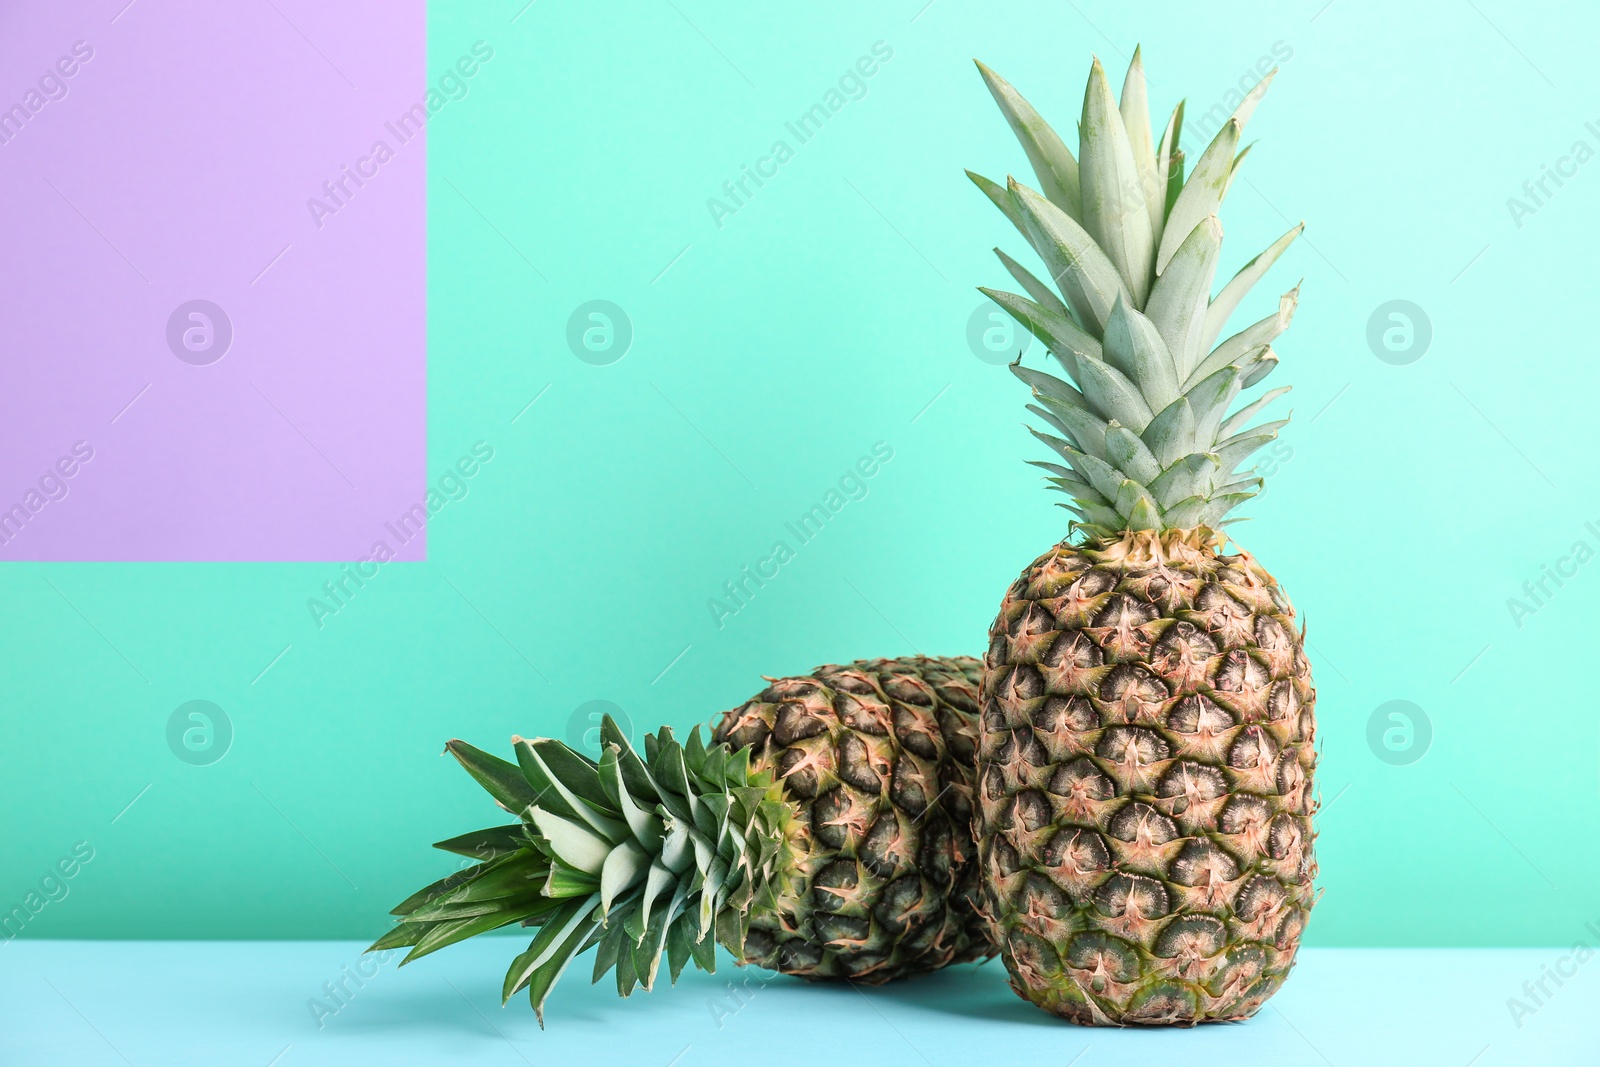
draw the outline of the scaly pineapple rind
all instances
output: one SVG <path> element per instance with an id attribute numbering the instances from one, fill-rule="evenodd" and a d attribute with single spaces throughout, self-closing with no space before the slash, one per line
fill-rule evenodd
<path id="1" fill-rule="evenodd" d="M 977 870 L 970 827 L 981 663 L 970 657 L 913 657 L 821 666 L 806 675 L 772 680 L 766 690 L 724 715 L 713 736 L 752 752 L 752 764 L 773 768 L 800 816 L 791 826 L 789 842 L 795 860 L 777 890 L 777 906 L 752 915 L 743 961 L 810 979 L 876 984 L 995 954 L 995 948 L 977 907 Z"/>
<path id="2" fill-rule="evenodd" d="M 1084 1025 L 1187 1025 L 1249 1018 L 1288 976 L 1315 896 L 1315 692 L 1291 605 L 1274 579 L 1246 553 L 1224 554 L 1213 531 L 1132 532 L 1107 541 L 1059 544 L 1029 566 L 1009 591 L 992 629 L 983 688 L 977 829 L 985 904 L 1016 993 L 1047 1010 Z"/>

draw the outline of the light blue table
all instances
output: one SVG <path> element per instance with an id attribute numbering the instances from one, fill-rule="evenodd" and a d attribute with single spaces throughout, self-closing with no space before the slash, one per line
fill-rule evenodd
<path id="1" fill-rule="evenodd" d="M 53 1065 L 308 1067 L 312 1065 L 579 1064 L 691 1067 L 710 1064 L 888 1067 L 955 1064 L 1078 1067 L 1161 1063 L 1357 1067 L 1375 1064 L 1543 1067 L 1600 1064 L 1600 957 L 1561 965 L 1577 972 L 1517 1024 L 1506 1002 L 1563 960 L 1563 950 L 1306 950 L 1287 987 L 1250 1023 L 1185 1031 L 1088 1030 L 1061 1023 L 1018 1000 L 1007 988 L 1000 965 L 966 966 L 881 989 L 813 985 L 732 967 L 618 1001 L 610 984 L 592 987 L 577 963 L 552 998 L 544 1033 L 521 997 L 503 1011 L 497 1001 L 503 967 L 517 949 L 512 939 L 484 939 L 449 949 L 398 972 L 392 960 L 359 987 L 352 978 L 362 946 L 343 942 L 285 943 L 11 942 L 0 947 L 0 1064 L 10 1067 Z M 342 980 L 349 993 L 339 1007 L 326 990 Z"/>

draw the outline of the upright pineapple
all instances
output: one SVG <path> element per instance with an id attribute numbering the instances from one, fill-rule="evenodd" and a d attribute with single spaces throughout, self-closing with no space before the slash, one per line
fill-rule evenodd
<path id="1" fill-rule="evenodd" d="M 518 765 L 454 740 L 446 748 L 517 822 L 468 834 L 434 846 L 481 861 L 418 892 L 394 909 L 400 923 L 372 949 L 412 946 L 405 962 L 480 933 L 519 921 L 540 931 L 505 975 L 504 999 L 526 987 L 542 1026 L 544 1000 L 572 957 L 596 945 L 595 982 L 614 967 L 619 994 L 652 987 L 664 952 L 674 982 L 689 961 L 712 972 L 717 941 L 745 962 L 800 976 L 878 982 L 995 954 L 976 904 L 977 879 L 970 833 L 979 661 L 917 657 L 818 667 L 810 676 L 776 679 L 757 697 L 724 714 L 707 748 L 697 728 L 682 745 L 667 727 L 647 738 L 643 760 L 610 718 L 604 720 L 599 764 L 557 741 L 514 739 Z"/>
<path id="2" fill-rule="evenodd" d="M 1072 1021 L 1088 1024 L 1179 1024 L 1248 1018 L 1280 986 L 1291 967 L 1313 899 L 1314 688 L 1289 599 L 1248 553 L 1225 554 L 1220 527 L 1262 481 L 1239 465 L 1275 436 L 1283 421 L 1250 425 L 1253 416 L 1287 389 L 1275 389 L 1229 413 L 1241 391 L 1259 383 L 1278 362 L 1269 344 L 1288 326 L 1298 290 L 1286 294 L 1273 314 L 1215 343 L 1242 297 L 1301 231 L 1293 227 L 1211 296 L 1221 237 L 1217 211 L 1244 155 L 1238 138 L 1272 75 L 1245 97 L 1184 179 L 1180 103 L 1158 145 L 1152 140 L 1141 59 L 1136 50 L 1118 103 L 1095 60 L 1082 109 L 1078 158 L 1010 85 L 980 63 L 978 68 L 1025 150 L 1044 192 L 969 175 L 1025 236 L 1057 285 L 1055 291 L 997 249 L 1004 265 L 1028 295 L 982 290 L 1047 344 L 1072 382 L 1014 364 L 1052 432 L 1033 431 L 1062 461 L 1041 464 L 1075 516 L 1069 537 L 1030 564 L 1008 591 L 991 631 L 982 686 L 977 832 L 984 903 L 1018 995 Z"/>

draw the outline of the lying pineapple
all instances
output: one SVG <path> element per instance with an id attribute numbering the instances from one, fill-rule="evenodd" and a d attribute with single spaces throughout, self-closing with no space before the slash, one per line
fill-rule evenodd
<path id="1" fill-rule="evenodd" d="M 977 830 L 984 901 L 1017 993 L 1047 1010 L 1084 1024 L 1179 1024 L 1248 1018 L 1280 986 L 1290 969 L 1313 899 L 1313 687 L 1292 607 L 1275 580 L 1246 553 L 1224 554 L 1220 526 L 1262 483 L 1240 464 L 1274 437 L 1284 422 L 1249 423 L 1283 388 L 1228 413 L 1241 391 L 1260 382 L 1278 362 L 1269 344 L 1287 327 L 1298 292 L 1286 293 L 1274 314 L 1214 343 L 1242 297 L 1301 231 L 1295 226 L 1211 297 L 1221 235 L 1216 213 L 1242 158 L 1238 138 L 1272 75 L 1247 95 L 1183 180 L 1180 103 L 1157 146 L 1151 136 L 1141 59 L 1136 51 L 1118 105 L 1096 60 L 1082 110 L 1079 159 L 1005 81 L 979 64 L 989 88 L 1022 143 L 1044 191 L 971 177 L 1027 238 L 1055 281 L 1060 295 L 1001 252 L 1001 260 L 1029 296 L 982 290 L 1046 343 L 1073 383 L 1014 364 L 1053 433 L 1034 432 L 1063 462 L 1038 464 L 1071 500 L 1073 535 L 1031 563 L 1009 590 L 991 630 L 982 689 Z"/>
<path id="2" fill-rule="evenodd" d="M 664 953 L 674 982 L 688 962 L 712 972 L 717 941 L 743 961 L 794 975 L 875 983 L 995 954 L 979 913 L 970 829 L 979 663 L 974 658 L 916 658 L 819 667 L 809 676 L 772 680 L 766 691 L 723 716 L 707 748 L 696 729 L 682 745 L 667 727 L 647 738 L 643 760 L 609 717 L 602 726 L 603 754 L 598 764 L 556 740 L 515 740 L 516 766 L 456 740 L 446 748 L 517 822 L 472 833 L 434 846 L 482 861 L 418 892 L 394 909 L 400 921 L 372 950 L 411 946 L 406 962 L 472 936 L 519 921 L 540 931 L 505 975 L 504 999 L 526 987 L 542 1026 L 544 999 L 573 957 L 595 946 L 594 981 L 614 968 L 620 995 L 653 985 Z"/>

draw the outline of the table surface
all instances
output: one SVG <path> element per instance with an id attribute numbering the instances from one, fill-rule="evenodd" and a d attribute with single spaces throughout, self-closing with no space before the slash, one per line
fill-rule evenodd
<path id="1" fill-rule="evenodd" d="M 541 1033 L 523 996 L 501 1009 L 500 976 L 520 945 L 509 938 L 487 938 L 447 949 L 400 971 L 397 956 L 376 968 L 354 942 L 126 942 L 12 941 L 0 947 L 0 1062 L 10 1067 L 50 1064 L 293 1067 L 327 1064 L 622 1064 L 669 1067 L 721 1064 L 851 1064 L 863 1067 L 1006 1063 L 1036 1067 L 1154 1064 L 1452 1065 L 1456 1067 L 1600 1065 L 1600 962 L 1558 949 L 1306 949 L 1286 987 L 1249 1023 L 1184 1030 L 1085 1029 L 1056 1020 L 1014 997 L 998 962 L 966 966 L 880 988 L 807 983 L 729 964 L 714 975 L 687 972 L 677 985 L 619 1000 L 611 982 L 588 986 L 587 957 L 573 965 L 547 1006 L 548 1029 Z M 1529 1009 L 1513 1013 L 1513 996 Z"/>

